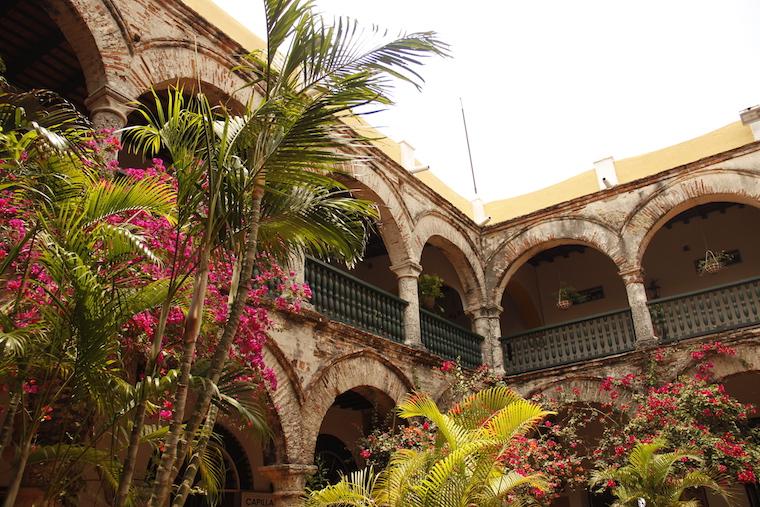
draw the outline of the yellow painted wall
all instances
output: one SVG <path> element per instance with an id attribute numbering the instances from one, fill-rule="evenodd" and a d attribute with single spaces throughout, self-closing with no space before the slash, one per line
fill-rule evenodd
<path id="1" fill-rule="evenodd" d="M 594 170 L 589 170 L 551 186 L 529 193 L 502 200 L 491 202 L 485 205 L 486 215 L 492 217 L 492 223 L 501 222 L 513 218 L 578 197 L 592 193 L 599 189 Z"/>
<path id="2" fill-rule="evenodd" d="M 750 128 L 738 121 L 699 137 L 662 149 L 642 155 L 619 160 L 615 162 L 619 183 L 625 183 L 713 155 L 751 143 L 754 139 Z"/>
<path id="3" fill-rule="evenodd" d="M 218 6 L 212 0 L 183 0 L 183 2 L 239 44 L 248 51 L 253 51 L 259 49 L 265 49 L 266 45 L 264 40 L 255 34 Z"/>

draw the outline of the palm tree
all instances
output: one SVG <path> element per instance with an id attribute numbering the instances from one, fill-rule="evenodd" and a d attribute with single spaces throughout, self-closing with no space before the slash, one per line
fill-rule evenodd
<path id="1" fill-rule="evenodd" d="M 621 467 L 614 466 L 593 473 L 590 482 L 592 486 L 610 488 L 617 500 L 613 505 L 617 507 L 637 506 L 639 499 L 644 499 L 647 507 L 697 507 L 701 504 L 696 500 L 682 500 L 685 491 L 692 488 L 707 488 L 719 494 L 728 500 L 726 491 L 711 474 L 699 468 L 686 469 L 680 465 L 685 461 L 698 465 L 702 465 L 702 458 L 686 451 L 677 450 L 672 452 L 659 453 L 668 446 L 664 440 L 655 440 L 649 443 L 640 442 L 635 445 L 628 458 L 627 464 Z"/>
<path id="2" fill-rule="evenodd" d="M 366 205 L 334 190 L 344 188 L 328 175 L 347 163 L 360 159 L 355 150 L 364 147 L 364 140 L 348 128 L 344 120 L 356 109 L 372 104 L 383 106 L 392 104 L 388 94 L 392 77 L 419 85 L 421 79 L 415 70 L 424 56 L 446 54 L 446 47 L 431 33 L 405 34 L 391 40 L 376 30 L 362 32 L 351 20 L 340 20 L 333 26 L 328 26 L 312 12 L 313 2 L 298 0 L 267 0 L 265 4 L 267 43 L 266 54 L 250 54 L 239 70 L 253 76 L 249 85 L 261 91 L 261 101 L 249 107 L 244 115 L 215 123 L 214 157 L 209 163 L 220 166 L 233 161 L 244 168 L 246 184 L 237 187 L 244 190 L 245 204 L 236 208 L 242 212 L 237 236 L 239 257 L 236 272 L 242 281 L 234 290 L 228 319 L 211 362 L 209 387 L 202 392 L 188 422 L 184 428 L 186 388 L 177 393 L 174 416 L 149 504 L 157 506 L 166 504 L 177 461 L 181 462 L 207 415 L 214 391 L 212 387 L 224 369 L 230 344 L 235 336 L 246 300 L 260 240 L 266 238 L 265 229 L 275 232 L 291 250 L 337 256 L 351 263 L 361 254 L 366 237 L 364 218 L 372 215 Z M 190 332 L 186 357 L 190 359 L 194 342 Z M 277 215 L 267 213 L 279 209 L 281 219 L 266 222 Z M 190 371 L 185 363 L 182 372 Z"/>
<path id="3" fill-rule="evenodd" d="M 176 200 L 171 186 L 149 178 L 139 181 L 124 177 L 107 180 L 85 162 L 80 141 L 93 137 L 88 121 L 69 104 L 49 91 L 21 92 L 5 89 L 0 90 L 0 155 L 14 174 L 2 186 L 28 204 L 29 230 L 0 266 L 3 275 L 24 251 L 27 256 L 20 283 L 44 292 L 48 304 L 40 308 L 35 324 L 25 327 L 17 324 L 16 316 L 28 304 L 22 290 L 0 304 L 2 331 L 0 335 L 0 372 L 19 371 L 18 379 L 11 381 L 13 394 L 2 428 L 2 447 L 11 443 L 14 423 L 18 423 L 14 472 L 4 505 L 13 505 L 28 463 L 98 463 L 104 477 L 113 477 L 112 460 L 93 447 L 95 439 L 86 443 L 77 439 L 83 435 L 67 435 L 68 442 L 59 441 L 53 446 L 41 446 L 31 452 L 49 408 L 65 398 L 82 410 L 87 420 L 106 416 L 113 405 L 119 405 L 129 394 L 129 387 L 124 381 L 119 356 L 119 332 L 129 318 L 163 301 L 166 288 L 164 282 L 135 283 L 129 262 L 123 261 L 139 256 L 158 263 L 137 228 L 128 221 L 111 221 L 112 217 L 145 212 L 171 219 Z M 38 283 L 27 275 L 33 262 L 50 277 L 51 283 Z M 21 384 L 29 375 L 41 379 L 37 392 L 26 392 Z"/>
<path id="4" fill-rule="evenodd" d="M 523 500 L 522 487 L 545 488 L 544 480 L 538 473 L 526 476 L 505 468 L 500 456 L 513 444 L 513 439 L 529 432 L 545 417 L 551 414 L 505 387 L 497 386 L 479 392 L 467 398 L 446 413 L 442 413 L 430 397 L 423 394 L 410 394 L 397 408 L 402 418 L 425 417 L 436 426 L 436 442 L 433 447 L 421 450 L 404 449 L 394 452 L 386 469 L 376 475 L 371 469 L 359 471 L 324 489 L 310 492 L 306 503 L 307 507 L 343 506 L 348 505 L 388 507 L 417 506 L 490 506 L 517 505 Z"/>

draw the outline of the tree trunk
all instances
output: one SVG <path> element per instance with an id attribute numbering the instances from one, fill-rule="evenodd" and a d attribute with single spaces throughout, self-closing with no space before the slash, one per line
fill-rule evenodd
<path id="1" fill-rule="evenodd" d="M 140 444 L 140 440 L 145 420 L 147 405 L 144 393 L 145 385 L 143 382 L 139 403 L 136 409 L 128 446 L 120 477 L 120 481 L 113 502 L 114 507 L 123 507 L 126 503 L 134 474 Z M 153 342 L 151 355 L 146 370 L 152 376 L 155 372 L 155 361 L 160 351 L 162 341 L 171 304 L 171 294 L 163 305 Z"/>
<path id="2" fill-rule="evenodd" d="M 2 507 L 14 507 L 21 484 L 30 452 L 32 440 L 36 431 L 36 426 L 33 426 L 30 431 L 26 439 L 22 444 L 21 453 L 15 462 L 13 467 L 14 475 L 6 493 L 5 501 Z"/>
<path id="3" fill-rule="evenodd" d="M 214 406 L 210 408 L 204 427 L 204 431 L 188 464 L 185 471 L 182 482 L 179 487 L 178 491 L 173 500 L 172 507 L 182 507 L 184 504 L 193 485 L 198 468 L 202 453 L 207 445 L 213 429 L 218 412 L 218 408 Z"/>
<path id="4" fill-rule="evenodd" d="M 254 187 L 252 203 L 252 211 L 246 244 L 245 253 L 240 271 L 240 281 L 228 317 L 222 336 L 217 346 L 209 367 L 208 375 L 211 385 L 217 385 L 228 356 L 228 352 L 237 330 L 247 299 L 250 288 L 250 284 L 257 253 L 257 239 L 261 215 L 261 205 L 265 189 L 265 177 L 259 177 Z M 205 418 L 213 395 L 213 390 L 209 387 L 203 390 L 199 398 L 196 402 L 196 408 L 186 426 L 185 439 L 181 442 L 177 455 L 179 459 L 184 459 L 187 452 L 187 447 Z M 204 449 L 200 448 L 195 451 L 199 453 Z M 194 480 L 194 473 L 190 480 Z"/>
<path id="5" fill-rule="evenodd" d="M 1 458 L 5 448 L 10 442 L 13 430 L 14 422 L 17 411 L 20 404 L 21 397 L 19 393 L 14 393 L 7 408 L 3 422 L 2 429 L 0 429 L 0 456 Z"/>
<path id="6" fill-rule="evenodd" d="M 199 335 L 203 318 L 204 302 L 207 290 L 209 271 L 210 253 L 209 238 L 207 238 L 200 257 L 194 281 L 194 287 L 192 297 L 185 324 L 183 335 L 183 354 L 173 408 L 174 412 L 165 443 L 165 446 L 157 472 L 148 506 L 159 507 L 166 504 L 171 486 L 173 475 L 172 471 L 176 461 L 177 453 L 177 446 L 184 433 L 183 422 L 189 387 L 190 372 L 193 362 L 197 339 Z"/>

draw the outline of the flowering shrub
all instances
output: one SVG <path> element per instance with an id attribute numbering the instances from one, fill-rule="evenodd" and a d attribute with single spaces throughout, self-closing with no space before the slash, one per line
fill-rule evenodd
<path id="1" fill-rule="evenodd" d="M 621 424 L 608 428 L 594 454 L 598 467 L 621 465 L 624 457 L 640 442 L 648 443 L 660 439 L 666 441 L 672 450 L 691 450 L 699 455 L 705 467 L 730 476 L 739 482 L 756 483 L 760 468 L 760 433 L 750 428 L 749 419 L 755 412 L 755 407 L 741 404 L 727 393 L 723 385 L 712 382 L 713 363 L 709 359 L 716 355 L 734 356 L 736 350 L 721 343 L 701 344 L 689 354 L 697 372 L 691 377 L 683 376 L 675 380 L 663 383 L 653 382 L 651 378 L 630 374 L 620 378 L 607 378 L 601 384 L 601 390 L 609 399 L 610 406 L 624 394 L 631 400 L 618 406 L 631 416 Z M 654 353 L 654 364 L 664 363 L 664 351 Z"/>
<path id="2" fill-rule="evenodd" d="M 5 353 L 0 356 L 0 416 L 21 414 L 29 424 L 24 425 L 30 444 L 15 443 L 11 438 L 12 424 L 4 425 L 1 441 L 26 446 L 22 453 L 50 444 L 94 446 L 102 431 L 97 424 L 112 424 L 127 413 L 120 411 L 146 373 L 162 310 L 162 287 L 174 285 L 179 289 L 168 301 L 166 324 L 156 360 L 157 374 L 153 379 L 162 390 L 150 395 L 149 410 L 157 426 L 166 426 L 174 414 L 170 374 L 182 361 L 185 306 L 198 250 L 193 228 L 179 226 L 174 215 L 178 185 L 175 170 L 156 157 L 148 168 L 120 168 L 114 157 L 121 143 L 109 130 L 79 146 L 79 157 L 67 157 L 66 177 L 54 174 L 44 153 L 18 148 L 21 141 L 0 131 L 0 174 L 8 184 L 0 193 L 0 306 L 2 310 L 0 345 Z M 295 273 L 282 269 L 273 257 L 264 251 L 257 256 L 257 269 L 229 355 L 228 368 L 236 376 L 225 380 L 239 408 L 261 398 L 265 385 L 276 388 L 275 372 L 264 364 L 262 350 L 274 323 L 270 314 L 271 309 L 296 312 L 311 294 L 307 285 L 295 282 Z M 203 324 L 193 362 L 198 365 L 211 358 L 227 318 L 236 262 L 234 252 L 223 247 L 214 252 L 206 294 Z M 118 205 L 85 223 L 65 221 L 120 188 L 135 194 L 153 192 L 163 200 L 164 208 Z M 49 206 L 28 189 L 38 185 L 51 191 L 55 206 Z M 62 180 L 63 197 L 55 195 L 55 177 Z M 161 431 L 154 431 L 155 445 L 161 450 Z M 79 178 L 87 182 L 78 186 L 68 182 Z M 125 304 L 132 295 L 145 297 Z M 204 204 L 193 212 L 203 216 Z M 135 306 L 148 309 L 129 313 Z"/>

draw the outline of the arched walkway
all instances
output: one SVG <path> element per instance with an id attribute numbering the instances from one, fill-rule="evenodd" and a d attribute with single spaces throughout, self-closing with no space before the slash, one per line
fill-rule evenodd
<path id="1" fill-rule="evenodd" d="M 463 231 L 459 230 L 437 213 L 431 213 L 424 216 L 415 224 L 413 261 L 421 264 L 424 247 L 428 244 L 435 246 L 442 251 L 456 272 L 461 289 L 461 295 L 465 309 L 473 309 L 482 305 L 485 298 L 485 277 L 479 261 L 480 257 L 476 252 L 476 248 Z"/>
<path id="2" fill-rule="evenodd" d="M 303 443 L 301 429 L 301 408 L 304 401 L 304 394 L 301 388 L 298 376 L 282 350 L 270 338 L 263 350 L 264 363 L 274 371 L 277 381 L 276 390 L 268 389 L 268 395 L 272 404 L 271 418 L 272 434 L 275 453 L 275 458 L 278 463 L 294 463 L 303 453 Z"/>
<path id="3" fill-rule="evenodd" d="M 313 458 L 317 438 L 323 419 L 337 397 L 350 390 L 365 386 L 385 393 L 393 402 L 398 402 L 407 393 L 413 390 L 413 385 L 403 372 L 373 350 L 361 350 L 338 358 L 322 369 L 321 374 L 313 380 L 306 390 L 306 400 L 302 409 L 300 425 L 302 429 L 304 446 L 300 463 L 310 463 Z"/>
<path id="4" fill-rule="evenodd" d="M 654 195 L 634 209 L 624 224 L 621 233 L 627 255 L 636 266 L 640 266 L 645 252 L 652 238 L 658 230 L 672 218 L 687 209 L 704 203 L 723 201 L 747 204 L 756 207 L 760 207 L 760 177 L 755 171 L 710 169 L 689 174 L 687 178 L 678 179 L 657 191 Z"/>
<path id="5" fill-rule="evenodd" d="M 123 94 L 131 100 L 135 100 L 156 84 L 168 85 L 183 81 L 187 84 L 200 82 L 210 87 L 220 95 L 234 98 L 239 104 L 245 104 L 251 92 L 248 88 L 243 89 L 246 83 L 243 78 L 232 72 L 231 67 L 236 64 L 226 56 L 201 46 L 196 47 L 189 41 L 162 41 L 151 41 L 142 46 L 138 58 L 134 58 L 126 76 Z"/>
<path id="6" fill-rule="evenodd" d="M 539 252 L 561 244 L 579 244 L 592 247 L 610 258 L 621 271 L 625 267 L 626 261 L 618 235 L 606 225 L 588 219 L 574 218 L 552 220 L 528 227 L 506 238 L 488 259 L 486 268 L 487 290 L 492 291 L 495 302 L 500 300 L 509 281 L 518 269 L 534 255 Z"/>
<path id="7" fill-rule="evenodd" d="M 122 18 L 118 9 L 111 0 L 103 0 L 103 8 L 94 9 L 88 0 L 44 0 L 48 13 L 57 24 L 76 53 L 83 70 L 89 94 L 91 95 L 107 86 L 118 89 L 125 72 L 124 61 L 128 60 L 133 51 L 132 38 L 127 25 Z"/>
<path id="8" fill-rule="evenodd" d="M 401 197 L 388 183 L 385 179 L 373 171 L 367 165 L 360 168 L 354 168 L 350 175 L 340 174 L 334 175 L 338 180 L 345 184 L 354 196 L 375 202 L 378 207 L 380 218 L 378 225 L 378 230 L 388 254 L 391 265 L 398 265 L 412 258 L 411 247 L 412 241 L 412 229 Z"/>

